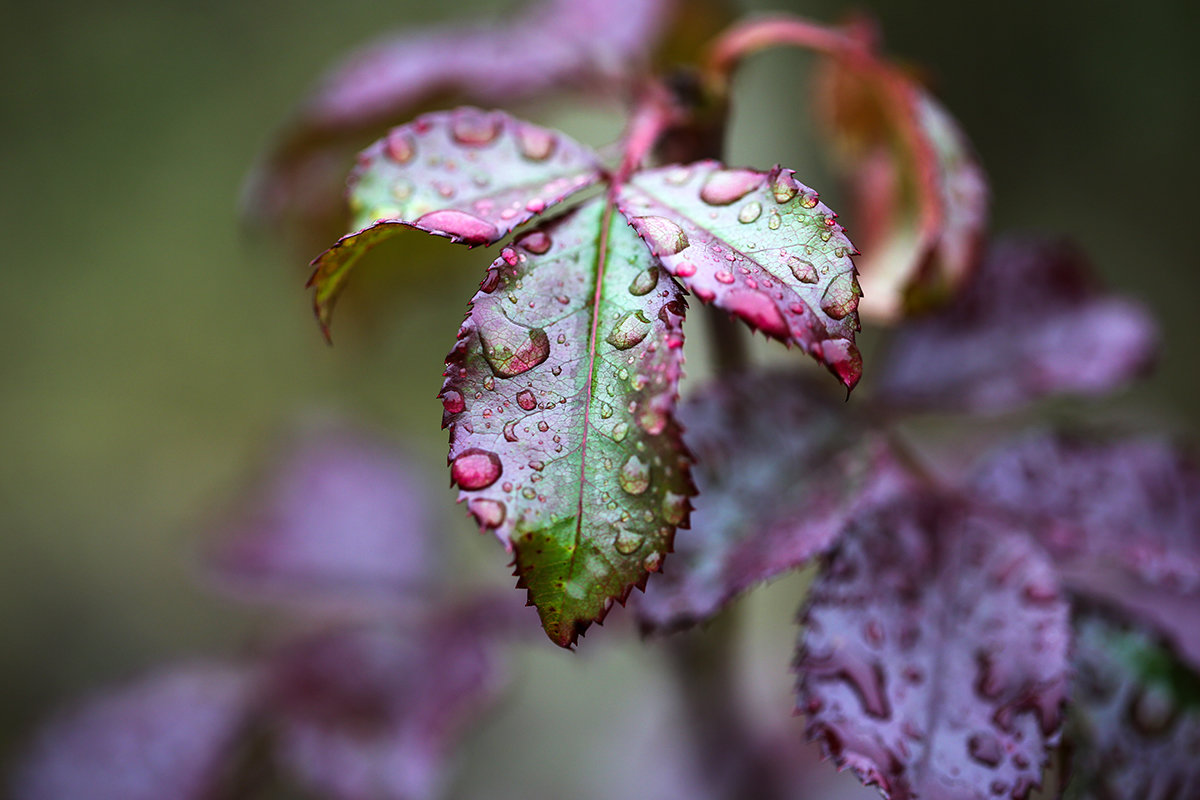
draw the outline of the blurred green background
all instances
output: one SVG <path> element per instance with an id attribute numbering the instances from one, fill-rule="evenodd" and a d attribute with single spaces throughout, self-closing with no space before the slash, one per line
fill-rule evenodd
<path id="1" fill-rule="evenodd" d="M 445 439 L 438 426 L 440 366 L 488 256 L 422 244 L 435 269 L 364 272 L 367 285 L 389 290 L 389 300 L 342 309 L 337 348 L 326 347 L 310 317 L 303 260 L 240 227 L 234 210 L 244 173 L 324 66 L 380 29 L 498 13 L 514 3 L 377 0 L 173 3 L 117 0 L 7 4 L 0 29 L 0 218 L 4 233 L 0 374 L 0 757 L 8 763 L 37 720 L 83 691 L 127 678 L 164 660 L 198 654 L 238 654 L 277 623 L 207 593 L 195 579 L 197 542 L 289 419 L 312 409 L 339 412 L 397 432 L 442 488 Z M 883 0 L 871 4 L 746 2 L 739 9 L 788 9 L 831 22 L 857 7 L 880 18 L 888 52 L 926 68 L 937 92 L 973 140 L 994 184 L 994 229 L 1065 233 L 1083 243 L 1109 281 L 1148 303 L 1162 323 L 1165 351 L 1157 376 L 1135 394 L 1154 424 L 1195 434 L 1200 417 L 1196 308 L 1200 278 L 1196 241 L 1200 158 L 1200 57 L 1194 43 L 1200 20 L 1195 4 L 1148 0 L 1107 14 L 1089 2 L 979 4 Z M 675 709 L 657 651 L 623 635 L 620 623 L 592 631 L 575 657 L 544 644 L 521 657 L 518 694 L 467 748 L 472 767 L 456 783 L 455 797 L 656 796 L 649 786 L 670 783 Z M 741 77 L 729 160 L 753 165 L 788 164 L 820 189 L 831 175 L 802 120 L 809 61 L 793 53 L 769 53 L 751 61 Z M 742 691 L 753 706 L 791 726 L 787 668 L 799 583 L 790 578 L 751 598 Z M 485 564 L 481 579 L 505 585 L 511 579 L 495 544 L 475 535 L 445 488 L 438 511 L 447 542 L 461 563 Z M 578 109 L 531 111 L 599 145 L 620 122 Z M 648 669 L 654 677 L 632 693 L 621 688 Z M 534 697 L 533 686 L 563 699 L 554 708 Z M 560 728 L 531 732 L 549 714 Z M 689 349 L 696 373 L 704 352 Z"/>

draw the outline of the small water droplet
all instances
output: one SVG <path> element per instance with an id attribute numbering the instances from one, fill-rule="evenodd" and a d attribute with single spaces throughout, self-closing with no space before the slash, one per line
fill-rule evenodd
<path id="1" fill-rule="evenodd" d="M 484 378 L 483 384 L 484 388 L 490 391 L 494 391 L 495 387 L 495 382 L 493 376 L 488 376 Z"/>
<path id="2" fill-rule="evenodd" d="M 611 418 L 613 411 L 612 406 L 607 403 L 602 402 L 600 405 L 600 415 L 602 419 L 607 419 Z"/>
<path id="3" fill-rule="evenodd" d="M 660 216 L 644 216 L 636 217 L 631 220 L 639 232 L 658 257 L 677 254 L 689 246 L 688 237 L 680 226 L 670 220 Z"/>
<path id="4" fill-rule="evenodd" d="M 661 567 L 663 557 L 661 553 L 655 552 L 650 554 L 644 559 L 643 564 L 644 568 L 650 572 L 657 572 Z"/>
<path id="5" fill-rule="evenodd" d="M 629 287 L 629 292 L 636 296 L 644 296 L 654 289 L 659 284 L 659 269 L 655 265 L 642 271 L 634 278 Z"/>
<path id="6" fill-rule="evenodd" d="M 549 236 L 544 231 L 536 230 L 525 234 L 515 240 L 515 244 L 536 255 L 543 255 L 550 249 L 552 242 Z"/>
<path id="7" fill-rule="evenodd" d="M 547 432 L 550 426 L 544 420 L 538 422 L 537 427 L 539 431 L 543 432 Z"/>
<path id="8" fill-rule="evenodd" d="M 643 341 L 650 331 L 649 321 L 641 309 L 634 311 L 628 312 L 621 316 L 605 340 L 618 350 L 628 350 Z"/>
<path id="9" fill-rule="evenodd" d="M 637 551 L 642 545 L 645 537 L 635 532 L 622 529 L 618 531 L 613 543 L 614 548 L 622 555 L 631 555 Z"/>
<path id="10" fill-rule="evenodd" d="M 468 509 L 474 516 L 481 527 L 492 529 L 499 527 L 505 520 L 507 511 L 506 506 L 503 502 L 486 498 L 475 498 L 468 503 Z"/>
<path id="11" fill-rule="evenodd" d="M 499 238 L 501 234 L 496 226 L 487 221 L 461 211 L 450 209 L 428 212 L 416 220 L 415 224 L 425 229 L 444 233 L 465 243 L 473 245 L 489 243 Z"/>
<path id="12" fill-rule="evenodd" d="M 778 230 L 781 225 L 781 218 L 779 214 L 775 209 L 772 208 L 768 219 L 768 228 L 771 230 Z"/>
<path id="13" fill-rule="evenodd" d="M 628 424 L 623 421 L 614 425 L 612 433 L 612 438 L 619 443 L 625 439 L 628 431 Z"/>
<path id="14" fill-rule="evenodd" d="M 620 368 L 617 373 L 617 377 L 622 381 L 627 381 L 629 378 L 629 374 L 628 370 L 624 368 Z"/>
<path id="15" fill-rule="evenodd" d="M 687 498 L 683 495 L 677 494 L 668 490 L 663 496 L 661 507 L 664 520 L 671 525 L 679 525 L 683 520 L 687 511 Z"/>
<path id="16" fill-rule="evenodd" d="M 545 463 L 539 460 L 533 460 L 529 462 L 528 466 L 532 469 L 537 472 L 541 472 L 545 467 Z"/>
<path id="17" fill-rule="evenodd" d="M 723 169 L 712 172 L 705 181 L 700 192 L 700 197 L 705 203 L 718 206 L 730 205 L 743 197 L 763 182 L 763 175 L 756 171 L 741 169 Z"/>
<path id="18" fill-rule="evenodd" d="M 818 282 L 819 278 L 816 270 L 813 264 L 809 261 L 793 255 L 786 255 L 784 260 L 796 279 L 804 283 L 813 284 Z"/>
<path id="19" fill-rule="evenodd" d="M 546 202 L 539 198 L 533 198 L 527 202 L 525 207 L 527 211 L 534 214 L 538 214 L 545 210 L 546 206 Z"/>
<path id="20" fill-rule="evenodd" d="M 760 203 L 756 201 L 747 204 L 740 209 L 738 215 L 739 222 L 746 224 L 755 222 L 761 215 L 762 211 L 762 207 Z"/>
<path id="21" fill-rule="evenodd" d="M 528 500 L 533 500 L 536 496 L 536 490 L 531 487 L 525 487 L 521 493 L 524 498 Z"/>
<path id="22" fill-rule="evenodd" d="M 385 143 L 385 151 L 392 160 L 400 164 L 406 164 L 411 161 L 415 153 L 415 145 L 411 136 L 401 128 L 395 128 L 388 134 Z"/>
<path id="23" fill-rule="evenodd" d="M 451 123 L 451 130 L 454 140 L 460 144 L 475 147 L 486 145 L 496 139 L 501 127 L 501 118 L 487 113 L 482 113 L 474 109 L 465 108 L 457 111 Z"/>
<path id="24" fill-rule="evenodd" d="M 648 489 L 650 484 L 650 467 L 636 455 L 631 455 L 622 466 L 618 473 L 618 483 L 624 491 L 632 495 L 640 495 Z"/>
<path id="25" fill-rule="evenodd" d="M 832 237 L 832 233 L 827 229 L 820 231 L 819 238 L 824 242 L 828 242 Z"/>
<path id="26" fill-rule="evenodd" d="M 519 440 L 515 429 L 517 422 L 515 421 L 509 421 L 503 428 L 503 434 L 505 439 L 510 442 L 515 442 Z"/>
<path id="27" fill-rule="evenodd" d="M 803 194 L 799 201 L 799 205 L 808 209 L 814 208 L 817 204 L 819 199 L 819 194 L 811 191 Z"/>
<path id="28" fill-rule="evenodd" d="M 449 414 L 456 414 L 462 412 L 465 407 L 464 399 L 461 393 L 452 389 L 447 389 L 442 394 L 441 398 L 445 412 Z"/>
<path id="29" fill-rule="evenodd" d="M 536 406 L 536 399 L 532 391 L 526 389 L 519 392 L 515 398 L 520 408 L 526 411 L 532 411 Z"/>
<path id="30" fill-rule="evenodd" d="M 451 475 L 455 483 L 465 490 L 476 490 L 488 487 L 499 478 L 502 472 L 502 462 L 497 454 L 478 448 L 471 448 L 464 451 L 453 460 L 451 467 Z"/>
<path id="31" fill-rule="evenodd" d="M 734 276 L 729 271 L 723 270 L 718 270 L 714 276 L 717 281 L 724 284 L 730 284 L 734 282 Z"/>
<path id="32" fill-rule="evenodd" d="M 665 182 L 669 184 L 677 186 L 685 183 L 692 177 L 692 169 L 689 167 L 679 166 L 671 169 L 665 177 Z"/>
<path id="33" fill-rule="evenodd" d="M 543 128 L 527 124 L 521 124 L 517 129 L 517 139 L 518 149 L 525 158 L 534 161 L 544 161 L 552 155 L 557 145 L 557 137 L 551 132 Z"/>
<path id="34" fill-rule="evenodd" d="M 561 366 L 556 365 L 551 370 L 552 374 L 557 377 L 557 376 L 561 375 L 562 370 Z"/>
<path id="35" fill-rule="evenodd" d="M 405 202 L 411 197 L 415 189 L 414 184 L 410 181 L 401 177 L 393 183 L 390 190 L 393 198 L 399 202 Z"/>
<path id="36" fill-rule="evenodd" d="M 680 277 L 685 278 L 693 276 L 696 272 L 696 266 L 690 262 L 685 261 L 678 264 L 674 267 L 675 274 Z"/>

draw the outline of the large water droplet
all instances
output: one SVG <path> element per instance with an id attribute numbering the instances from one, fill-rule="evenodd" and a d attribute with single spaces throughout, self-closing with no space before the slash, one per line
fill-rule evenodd
<path id="1" fill-rule="evenodd" d="M 819 198 L 819 194 L 813 191 L 803 193 L 799 201 L 799 205 L 807 209 L 813 208 L 817 205 Z"/>
<path id="2" fill-rule="evenodd" d="M 462 412 L 465 407 L 464 399 L 461 393 L 452 389 L 447 389 L 442 393 L 441 398 L 445 412 L 449 414 L 456 414 Z"/>
<path id="3" fill-rule="evenodd" d="M 478 448 L 472 448 L 462 452 L 452 463 L 451 468 L 452 480 L 465 490 L 476 490 L 488 487 L 499 478 L 502 472 L 502 462 L 497 454 Z"/>
<path id="4" fill-rule="evenodd" d="M 450 209 L 429 212 L 417 219 L 415 224 L 424 229 L 442 232 L 460 240 L 464 243 L 474 245 L 489 243 L 499 238 L 501 234 L 496 226 L 487 221 L 461 211 Z"/>
<path id="5" fill-rule="evenodd" d="M 796 279 L 804 283 L 813 284 L 817 283 L 819 279 L 817 272 L 813 264 L 809 261 L 793 255 L 787 255 L 784 260 L 787 265 Z"/>
<path id="6" fill-rule="evenodd" d="M 821 309 L 833 319 L 842 319 L 855 311 L 858 306 L 858 300 L 861 294 L 857 281 L 852 271 L 846 271 L 836 276 L 830 283 L 821 299 Z"/>
<path id="7" fill-rule="evenodd" d="M 546 332 L 539 327 L 528 331 L 527 339 L 514 351 L 508 345 L 494 344 L 481 334 L 485 358 L 497 376 L 507 378 L 515 377 L 539 365 L 547 360 L 550 350 L 550 344 Z"/>
<path id="8" fill-rule="evenodd" d="M 557 145 L 557 137 L 551 132 L 543 128 L 522 123 L 517 130 L 517 139 L 518 149 L 525 158 L 535 161 L 544 161 L 552 155 Z"/>
<path id="9" fill-rule="evenodd" d="M 479 525 L 485 528 L 493 529 L 499 527 L 505 520 L 507 511 L 506 506 L 503 502 L 486 498 L 475 498 L 468 503 L 468 509 L 475 517 Z"/>
<path id="10" fill-rule="evenodd" d="M 799 186 L 790 171 L 780 170 L 772 176 L 770 189 L 776 201 L 781 204 L 787 202 L 796 196 L 799 191 Z"/>
<path id="11" fill-rule="evenodd" d="M 550 237 L 544 231 L 536 230 L 523 235 L 515 241 L 515 244 L 536 255 L 541 255 L 546 253 L 550 248 L 552 243 Z"/>
<path id="12" fill-rule="evenodd" d="M 618 472 L 618 482 L 623 490 L 632 495 L 640 495 L 648 489 L 650 484 L 650 467 L 635 454 L 627 459 Z"/>
<path id="13" fill-rule="evenodd" d="M 480 146 L 490 143 L 498 136 L 501 126 L 501 119 L 491 114 L 480 112 L 474 109 L 463 108 L 456 112 L 451 124 L 451 130 L 454 140 L 461 144 L 469 146 Z"/>
<path id="14" fill-rule="evenodd" d="M 658 267 L 654 266 L 642 271 L 634 278 L 629 287 L 629 292 L 636 296 L 644 296 L 657 287 L 659 280 L 659 271 Z"/>
<path id="15" fill-rule="evenodd" d="M 642 535 L 635 532 L 622 529 L 618 531 L 613 543 L 615 549 L 622 555 L 633 555 L 642 545 L 645 539 Z"/>
<path id="16" fill-rule="evenodd" d="M 761 215 L 762 211 L 762 207 L 760 203 L 756 201 L 747 204 L 740 209 L 738 215 L 739 222 L 746 224 L 755 222 Z"/>
<path id="17" fill-rule="evenodd" d="M 520 408 L 526 411 L 532 411 L 536 406 L 536 399 L 532 391 L 526 389 L 519 392 L 515 398 Z"/>
<path id="18" fill-rule="evenodd" d="M 786 339 L 790 332 L 786 321 L 777 305 L 767 296 L 758 292 L 736 289 L 729 291 L 725 299 L 725 307 L 730 311 L 770 336 L 781 339 Z"/>
<path id="19" fill-rule="evenodd" d="M 400 164 L 406 164 L 411 161 L 415 153 L 415 145 L 411 136 L 401 128 L 395 128 L 388 134 L 385 143 L 385 151 L 392 160 Z"/>
<path id="20" fill-rule="evenodd" d="M 618 443 L 622 441 L 626 438 L 628 431 L 628 424 L 622 421 L 613 426 L 612 437 Z"/>
<path id="21" fill-rule="evenodd" d="M 755 171 L 743 169 L 725 169 L 714 171 L 705 181 L 700 192 L 701 200 L 711 205 L 723 206 L 732 204 L 763 183 L 763 175 Z"/>
<path id="22" fill-rule="evenodd" d="M 645 339 L 650 329 L 649 322 L 644 313 L 640 310 L 628 312 L 619 319 L 605 340 L 618 350 L 626 350 L 635 346 Z"/>
<path id="23" fill-rule="evenodd" d="M 664 256 L 677 254 L 689 246 L 688 237 L 680 226 L 670 220 L 660 216 L 633 217 L 633 222 L 640 233 L 658 256 Z"/>

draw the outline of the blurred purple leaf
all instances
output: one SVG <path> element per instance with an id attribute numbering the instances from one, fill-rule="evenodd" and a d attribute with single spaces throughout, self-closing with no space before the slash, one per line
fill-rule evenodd
<path id="1" fill-rule="evenodd" d="M 13 796 L 17 800 L 63 800 L 68 797 L 95 800 L 209 800 L 226 777 L 229 761 L 250 716 L 256 679 L 249 671 L 217 663 L 175 666 L 120 689 L 100 693 L 46 725 L 36 737 L 33 748 L 16 773 Z"/>
<path id="2" fill-rule="evenodd" d="M 382 436 L 329 427 L 309 429 L 293 439 L 273 461 L 264 479 L 252 488 L 238 511 L 219 528 L 208 561 L 220 586 L 238 596 L 305 607 L 357 609 L 413 603 L 428 593 L 439 577 L 440 550 L 434 545 L 426 504 L 427 491 L 402 454 Z"/>
<path id="3" fill-rule="evenodd" d="M 818 200 L 817 193 L 796 181 L 793 170 L 776 167 L 769 172 L 727 168 L 713 160 L 637 172 L 619 191 L 620 209 L 665 268 L 703 302 L 712 304 L 772 338 L 802 348 L 852 389 L 861 375 L 861 357 L 854 341 L 860 326 L 856 309 L 861 295 L 851 257 L 855 250 L 830 209 Z"/>
<path id="4" fill-rule="evenodd" d="M 1147 311 L 1134 302 L 1100 292 L 1082 254 L 1065 244 L 1031 240 L 1008 240 L 992 246 L 961 295 L 941 313 L 905 323 L 897 329 L 879 383 L 884 402 L 908 408 L 930 410 L 1006 411 L 1053 393 L 1104 394 L 1148 368 L 1156 354 L 1156 329 Z"/>
<path id="5" fill-rule="evenodd" d="M 893 800 L 1022 797 L 1039 784 L 1048 746 L 1057 743 L 1067 687 L 1069 635 L 1066 604 L 1059 597 L 1052 567 L 1026 535 L 975 511 L 928 497 L 914 496 L 856 520 L 827 560 L 811 592 L 804 618 L 803 645 L 798 658 L 798 710 L 807 716 L 809 736 L 820 740 L 830 757 Z"/>
<path id="6" fill-rule="evenodd" d="M 1074 800 L 1113 800 L 1124 797 L 1140 800 L 1177 800 L 1200 797 L 1200 677 L 1174 660 L 1171 654 L 1143 632 L 1121 628 L 1094 614 L 1083 615 L 1076 621 L 1075 662 L 1070 728 L 1073 747 L 1072 780 L 1066 796 Z"/>
<path id="7" fill-rule="evenodd" d="M 1188 454 L 1164 441 L 1136 440 L 1099 443 L 1045 434 L 1030 437 L 995 453 L 979 469 L 972 483 L 982 499 L 1027 518 L 1056 563 L 1064 585 L 1079 595 L 1098 601 L 1160 631 L 1193 667 L 1200 667 L 1200 472 Z"/>
<path id="8" fill-rule="evenodd" d="M 277 221 L 298 211 L 320 216 L 321 207 L 313 199 L 336 192 L 342 169 L 332 171 L 322 166 L 344 160 L 339 158 L 360 134 L 398 120 L 433 98 L 449 97 L 490 106 L 508 104 L 565 88 L 598 89 L 614 94 L 644 67 L 655 44 L 665 30 L 675 4 L 672 0 L 545 0 L 531 4 L 507 21 L 449 25 L 410 30 L 383 38 L 355 52 L 333 69 L 301 108 L 285 137 L 254 171 L 246 187 L 243 205 L 248 216 Z"/>
<path id="9" fill-rule="evenodd" d="M 275 654 L 268 672 L 269 702 L 279 762 L 306 787 L 337 800 L 412 800 L 437 796 L 445 782 L 446 760 L 461 736 L 475 724 L 497 698 L 507 679 L 497 660 L 495 637 L 518 627 L 517 618 L 524 615 L 509 591 L 500 596 L 488 596 L 432 617 L 424 627 L 414 632 L 379 628 L 336 631 L 297 642 Z"/>
<path id="10" fill-rule="evenodd" d="M 692 501 L 691 529 L 675 539 L 676 550 L 662 576 L 649 584 L 645 595 L 637 601 L 637 613 L 644 629 L 671 630 L 706 621 L 749 587 L 798 567 L 831 546 L 852 515 L 911 486 L 880 442 L 852 431 L 842 403 L 802 375 L 783 372 L 733 375 L 703 387 L 680 406 L 679 416 L 688 446 L 697 459 L 693 472 L 699 493 Z"/>
<path id="11" fill-rule="evenodd" d="M 375 244 L 409 228 L 424 231 L 470 246 L 492 244 L 537 215 L 601 178 L 598 155 L 563 134 L 512 118 L 506 114 L 464 107 L 450 112 L 433 112 L 397 128 L 359 154 L 358 166 L 349 178 L 350 203 L 355 215 L 354 232 L 345 236 L 313 261 L 314 310 L 327 336 L 332 308 L 353 266 Z"/>

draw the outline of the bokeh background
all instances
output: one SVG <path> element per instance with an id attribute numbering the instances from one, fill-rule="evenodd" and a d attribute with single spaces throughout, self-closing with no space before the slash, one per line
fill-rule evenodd
<path id="1" fill-rule="evenodd" d="M 149 1 L 7 3 L 0 28 L 0 221 L 3 231 L 0 354 L 0 764 L 9 765 L 39 719 L 89 689 L 126 679 L 164 661 L 198 654 L 237 655 L 271 633 L 276 618 L 226 601 L 202 587 L 195 559 L 205 531 L 262 460 L 267 446 L 298 414 L 335 412 L 394 433 L 431 478 L 434 518 L 455 562 L 471 567 L 475 582 L 509 583 L 501 551 L 472 531 L 446 484 L 438 392 L 442 360 L 488 257 L 426 245 L 410 260 L 405 247 L 385 248 L 380 259 L 406 262 L 363 272 L 364 288 L 342 310 L 336 348 L 326 347 L 310 317 L 303 257 L 239 225 L 235 208 L 245 172 L 325 65 L 382 29 L 502 13 L 515 3 L 471 0 L 440 4 L 409 0 L 153 2 Z M 1161 322 L 1165 348 L 1157 375 L 1123 399 L 1143 408 L 1150 424 L 1194 436 L 1200 428 L 1197 219 L 1200 178 L 1200 12 L 1193 3 L 1150 0 L 1106 10 L 1091 2 L 976 4 L 957 1 L 756 2 L 730 4 L 740 10 L 786 9 L 831 22 L 858 8 L 879 18 L 890 53 L 924 67 L 938 93 L 975 143 L 994 186 L 993 228 L 1062 233 L 1084 244 L 1108 282 L 1146 301 Z M 519 655 L 517 691 L 490 723 L 467 742 L 455 797 L 648 797 L 675 778 L 673 725 L 681 718 L 656 648 L 638 642 L 619 621 L 593 631 L 573 657 L 543 642 Z M 803 117 L 809 59 L 777 51 L 753 59 L 740 77 L 729 161 L 762 166 L 782 161 L 821 189 L 832 174 Z M 788 667 L 800 583 L 788 578 L 743 602 L 741 693 L 751 706 L 791 727 Z M 621 120 L 582 108 L 533 108 L 529 112 L 598 145 L 615 135 Z"/>

